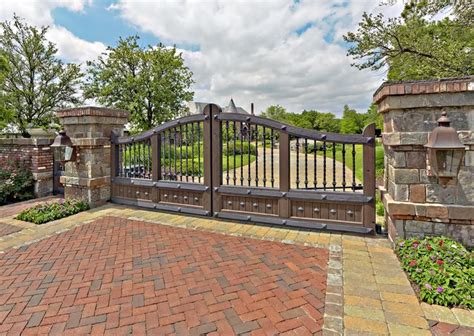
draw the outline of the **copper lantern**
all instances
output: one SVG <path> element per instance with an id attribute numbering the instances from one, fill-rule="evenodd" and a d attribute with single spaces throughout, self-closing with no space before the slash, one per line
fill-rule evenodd
<path id="1" fill-rule="evenodd" d="M 428 158 L 431 169 L 431 173 L 439 178 L 440 182 L 444 185 L 451 179 L 457 177 L 460 168 L 464 157 L 465 147 L 461 142 L 455 129 L 450 126 L 450 119 L 446 116 L 446 112 L 443 112 L 441 117 L 438 120 L 438 126 L 430 133 L 428 142 L 425 146 L 428 151 Z"/>
<path id="2" fill-rule="evenodd" d="M 54 151 L 54 157 L 56 161 L 63 162 L 73 161 L 75 158 L 75 152 L 73 144 L 70 138 L 63 129 L 61 130 L 51 146 Z"/>

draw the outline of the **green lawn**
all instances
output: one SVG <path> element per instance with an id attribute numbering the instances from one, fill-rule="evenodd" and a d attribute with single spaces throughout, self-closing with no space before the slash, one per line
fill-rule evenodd
<path id="1" fill-rule="evenodd" d="M 363 145 L 356 145 L 355 148 L 356 155 L 355 156 L 355 163 L 356 169 L 355 173 L 358 180 L 362 182 L 363 178 Z M 378 143 L 376 145 L 376 175 L 383 174 L 383 168 L 384 152 L 382 144 Z M 345 160 L 345 164 L 347 168 L 352 169 L 352 146 L 346 146 Z M 343 162 L 342 146 L 340 145 L 336 147 L 336 161 Z M 327 158 L 333 158 L 333 153 L 332 148 L 328 148 L 326 154 Z M 321 156 L 324 154 L 321 150 L 316 153 Z"/>

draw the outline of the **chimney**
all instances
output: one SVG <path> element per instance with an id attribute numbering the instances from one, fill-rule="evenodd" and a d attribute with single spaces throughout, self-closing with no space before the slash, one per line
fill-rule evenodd
<path id="1" fill-rule="evenodd" d="M 254 103 L 251 103 L 251 114 L 254 115 Z"/>

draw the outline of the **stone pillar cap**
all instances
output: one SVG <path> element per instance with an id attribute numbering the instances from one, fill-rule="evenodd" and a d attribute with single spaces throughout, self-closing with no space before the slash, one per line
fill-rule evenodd
<path id="1" fill-rule="evenodd" d="M 383 83 L 375 92 L 373 96 L 373 102 L 378 103 L 388 96 L 403 95 L 429 94 L 434 93 L 452 93 L 470 91 L 474 91 L 474 76 L 465 76 L 467 77 L 451 78 L 446 78 L 427 80 L 397 81 L 388 81 Z"/>
<path id="2" fill-rule="evenodd" d="M 103 107 L 89 106 L 85 106 L 81 107 L 76 107 L 64 109 L 57 111 L 56 113 L 59 118 L 71 117 L 90 116 L 108 117 L 123 118 L 128 118 L 129 112 L 125 110 L 121 109 Z"/>

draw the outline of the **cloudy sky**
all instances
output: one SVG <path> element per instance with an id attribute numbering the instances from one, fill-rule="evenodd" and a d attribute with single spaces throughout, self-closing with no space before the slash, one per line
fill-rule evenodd
<path id="1" fill-rule="evenodd" d="M 381 11 L 390 16 L 400 14 L 402 4 L 380 8 L 376 0 L 176 0 L 2 0 L 0 8 L 0 20 L 10 20 L 14 13 L 26 19 L 32 25 L 50 25 L 49 39 L 57 44 L 61 58 L 68 62 L 83 63 L 94 58 L 105 50 L 106 46 L 115 44 L 119 36 L 140 35 L 143 45 L 160 43 L 175 45 L 182 49 L 186 63 L 194 73 L 195 100 L 226 105 L 231 96 L 237 104 L 249 110 L 250 103 L 254 101 L 257 113 L 272 104 L 279 104 L 291 111 L 299 112 L 304 109 L 314 109 L 341 114 L 344 103 L 363 112 L 369 107 L 373 91 L 383 82 L 386 74 L 358 70 L 349 66 L 352 60 L 346 56 L 347 47 L 341 36 L 348 31 L 355 29 L 364 11 Z"/>

